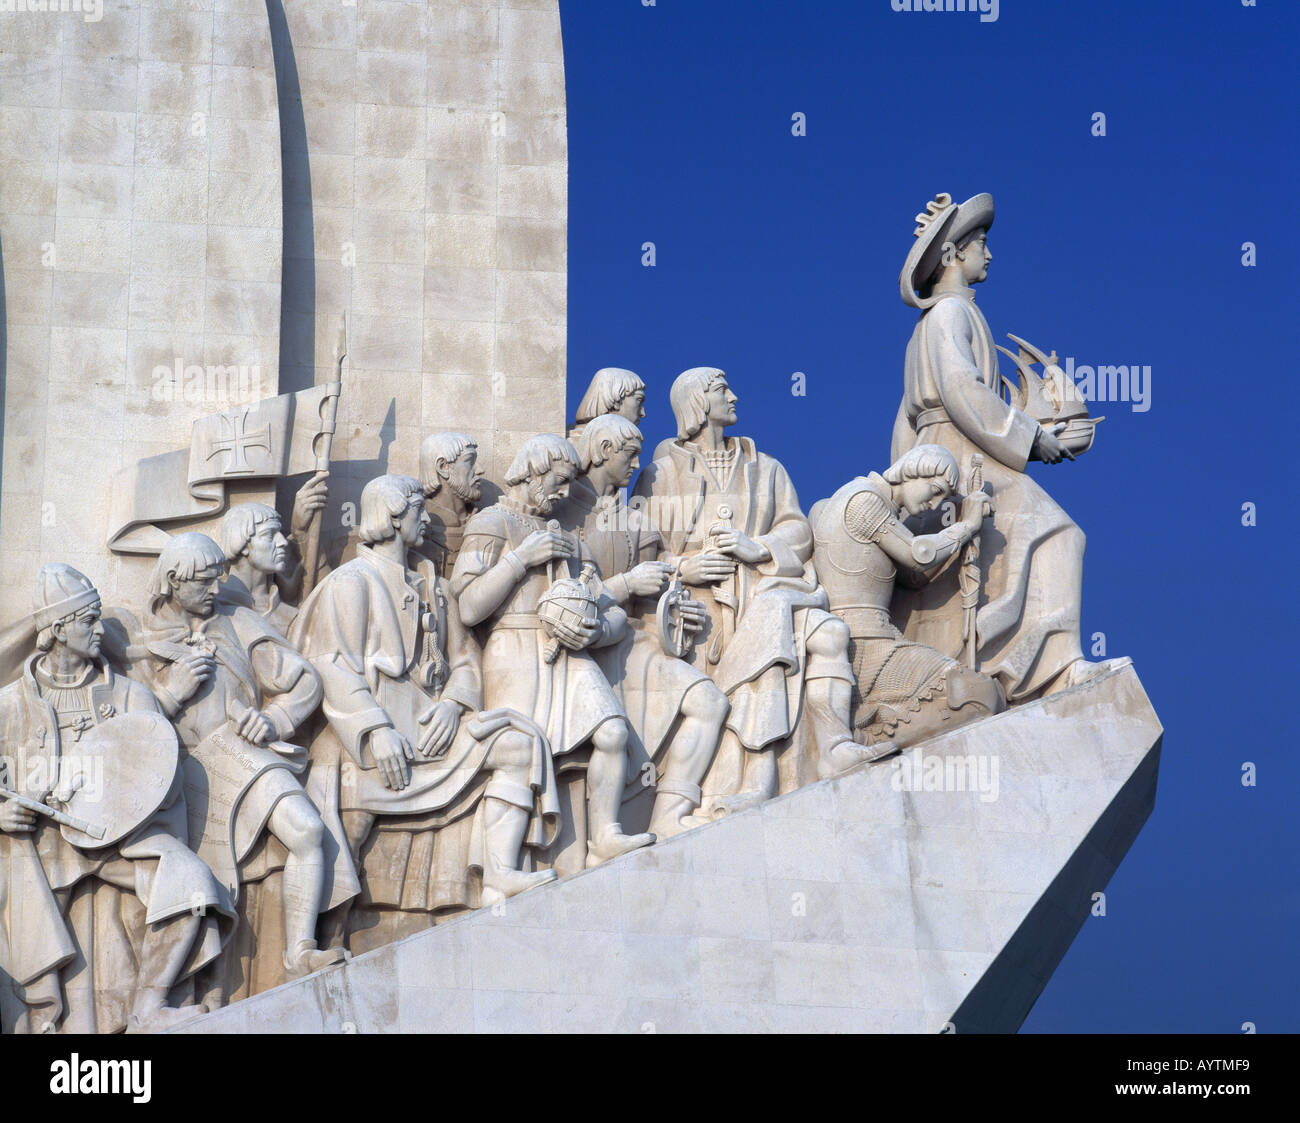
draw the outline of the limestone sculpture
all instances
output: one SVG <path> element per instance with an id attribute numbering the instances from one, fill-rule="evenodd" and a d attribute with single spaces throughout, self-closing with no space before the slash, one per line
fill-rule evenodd
<path id="1" fill-rule="evenodd" d="M 628 722 L 616 695 L 588 649 L 618 643 L 626 627 L 626 615 L 606 592 L 594 603 L 593 614 L 572 622 L 560 620 L 549 635 L 538 615 L 541 604 L 553 583 L 576 577 L 575 565 L 591 558 L 578 539 L 561 531 L 558 523 L 546 519 L 581 467 L 575 450 L 564 438 L 541 434 L 524 442 L 505 476 L 507 492 L 500 502 L 477 513 L 469 521 L 450 584 L 464 622 L 485 632 L 483 660 L 484 695 L 487 708 L 511 708 L 532 719 L 544 732 L 561 773 L 585 767 L 586 805 L 568 808 L 573 817 L 585 811 L 586 842 L 579 866 L 594 865 L 654 841 L 652 833 L 626 834 L 621 827 L 620 810 L 627 773 Z"/>
<path id="2" fill-rule="evenodd" d="M 811 564 L 812 534 L 786 470 L 774 459 L 758 451 L 751 438 L 725 436 L 737 420 L 736 397 L 721 369 L 702 367 L 686 371 L 673 382 L 670 398 L 678 428 L 678 439 L 642 473 L 635 491 L 647 504 L 669 550 L 681 559 L 682 581 L 697 588 L 710 616 L 708 631 L 693 648 L 692 663 L 706 670 L 728 697 L 732 707 L 719 753 L 711 773 L 706 811 L 735 810 L 775 795 L 779 786 L 778 752 L 789 744 L 804 716 L 814 744 L 817 776 L 829 776 L 894 750 L 890 744 L 867 747 L 854 743 L 849 724 L 853 678 L 847 655 L 849 628 L 828 611 L 828 601 Z"/>
<path id="3" fill-rule="evenodd" d="M 642 379 L 632 371 L 609 366 L 596 372 L 577 408 L 575 423 L 569 430 L 569 440 L 576 445 L 585 426 L 598 416 L 609 414 L 618 415 L 637 425 L 645 418 L 646 385 Z"/>
<path id="4" fill-rule="evenodd" d="M 1012 703 L 1076 685 L 1125 661 L 1088 662 L 1083 656 L 1079 637 L 1084 534 L 1024 469 L 1031 458 L 1051 465 L 1075 454 L 1062 437 L 1081 449 L 1091 443 L 1092 427 L 1074 395 L 1067 411 L 1036 417 L 1003 399 L 993 334 L 975 302 L 974 285 L 985 281 L 992 258 L 986 240 L 995 215 L 992 195 L 979 194 L 958 205 L 942 192 L 916 217 L 915 242 L 901 271 L 900 290 L 904 303 L 922 312 L 906 351 L 903 394 L 894 427 L 892 456 L 895 461 L 916 444 L 940 444 L 963 466 L 975 453 L 985 456 L 985 475 L 995 502 L 992 530 L 1006 541 L 999 550 L 981 552 L 979 576 L 984 598 L 976 618 L 979 668 L 998 679 Z M 916 594 L 902 593 L 896 606 L 907 636 L 951 655 L 961 650 L 962 613 L 953 611 L 957 572 L 949 571 Z"/>
<path id="5" fill-rule="evenodd" d="M 545 849 L 554 837 L 559 814 L 548 744 L 533 722 L 507 708 L 484 712 L 480 652 L 442 578 L 427 580 L 407 567 L 408 552 L 418 548 L 429 524 L 422 484 L 410 477 L 386 475 L 369 482 L 362 493 L 358 556 L 327 576 L 304 603 L 290 639 L 312 663 L 323 682 L 326 725 L 312 742 L 309 790 L 325 815 L 340 818 L 351 863 L 359 863 L 373 832 L 424 833 L 469 816 L 468 851 L 450 859 L 463 882 L 476 874 L 482 886 L 474 903 L 491 904 L 555 877 L 554 871 L 520 872 L 521 846 Z M 361 885 L 352 871 L 345 888 L 336 886 L 330 897 L 356 896 Z M 437 907 L 436 886 L 419 892 L 429 911 Z M 426 880 L 441 863 L 425 866 Z"/>
<path id="6" fill-rule="evenodd" d="M 484 474 L 478 463 L 478 445 L 469 437 L 461 432 L 432 433 L 420 445 L 420 478 L 424 488 L 430 520 L 423 543 L 415 551 L 432 562 L 436 576 L 446 579 L 450 578 L 463 539 L 464 525 L 479 505 L 483 493 L 482 482 Z"/>
<path id="7" fill-rule="evenodd" d="M 217 956 L 233 929 L 234 912 L 228 895 L 188 844 L 186 806 L 174 735 L 157 700 L 145 687 L 112 669 L 101 654 L 104 631 L 99 593 L 87 578 L 69 566 L 53 562 L 39 570 L 35 602 L 36 650 L 26 660 L 21 678 L 0 691 L 0 995 L 0 1032 L 156 1030 L 196 1012 L 168 1005 L 174 990 Z"/>
<path id="8" fill-rule="evenodd" d="M 217 588 L 227 557 L 211 538 L 193 532 L 176 535 L 161 551 L 151 579 L 149 609 L 138 630 L 138 667 L 174 723 L 184 749 L 187 798 L 191 801 L 190 845 L 204 858 L 235 899 L 241 887 L 282 869 L 283 969 L 292 978 L 342 960 L 342 952 L 318 949 L 316 930 L 325 879 L 325 829 L 319 812 L 297 778 L 306 763 L 305 751 L 287 740 L 320 704 L 321 682 L 311 664 L 254 609 L 218 601 Z M 228 954 L 222 971 L 213 977 L 208 995 L 218 1004 L 243 988 L 236 957 Z"/>
<path id="9" fill-rule="evenodd" d="M 943 653 L 903 638 L 889 617 L 896 579 L 919 588 L 945 567 L 978 533 L 993 504 L 982 490 L 963 498 L 960 519 L 933 535 L 914 535 L 901 520 L 937 508 L 958 491 L 959 473 L 955 458 L 939 445 L 917 445 L 882 475 L 875 473 L 849 481 L 832 496 L 815 504 L 809 514 L 815 542 L 815 563 L 833 612 L 850 628 L 850 654 L 855 678 L 853 726 L 858 736 L 908 746 L 957 725 L 1004 710 L 1006 700 L 998 683 Z"/>
<path id="10" fill-rule="evenodd" d="M 658 599 L 667 591 L 677 563 L 666 556 L 660 537 L 641 511 L 629 509 L 623 500 L 624 490 L 638 467 L 643 438 L 635 423 L 618 414 L 602 414 L 587 423 L 576 446 L 583 473 L 570 485 L 568 498 L 558 513 L 564 525 L 578 534 L 597 562 L 607 592 L 626 610 L 630 627 L 619 642 L 592 652 L 623 703 L 634 742 L 629 778 L 633 790 L 652 778 L 657 792 L 649 827 L 659 837 L 669 837 L 703 821 L 694 815 L 702 802 L 702 783 L 716 752 L 729 705 L 725 695 L 699 667 L 664 650 L 657 615 Z M 709 616 L 700 600 L 681 599 L 676 609 L 681 629 L 692 637 L 703 629 Z"/>

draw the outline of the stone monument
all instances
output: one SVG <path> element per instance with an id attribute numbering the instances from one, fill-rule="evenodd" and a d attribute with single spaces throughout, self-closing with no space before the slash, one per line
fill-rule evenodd
<path id="1" fill-rule="evenodd" d="M 974 294 L 987 275 L 993 198 L 936 196 L 919 216 L 899 282 L 903 303 L 921 313 L 905 355 L 892 451 L 806 511 L 788 466 L 736 433 L 738 396 L 721 368 L 692 366 L 669 386 L 616 366 L 597 371 L 570 427 L 565 427 L 566 130 L 558 0 L 445 0 L 350 7 L 286 0 L 220 0 L 201 13 L 143 0 L 96 25 L 0 18 L 0 43 L 21 73 L 0 92 L 0 233 L 6 337 L 0 507 L 0 1029 L 5 1032 L 522 1031 L 1007 1031 L 1018 1027 L 1152 807 L 1162 731 L 1128 659 L 1088 663 L 1078 641 L 1084 535 L 1024 466 L 1076 458 L 1093 446 L 1096 422 L 1051 353 L 997 347 Z M 678 432 L 640 466 L 646 405 L 672 408 Z"/>

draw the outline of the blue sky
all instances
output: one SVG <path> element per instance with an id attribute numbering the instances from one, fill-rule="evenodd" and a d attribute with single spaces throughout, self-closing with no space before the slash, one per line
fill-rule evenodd
<path id="1" fill-rule="evenodd" d="M 1011 331 L 1079 363 L 1150 366 L 1149 409 L 1108 401 L 1095 448 L 1077 463 L 1031 469 L 1088 534 L 1083 633 L 1106 632 L 1109 655 L 1131 655 L 1166 730 L 1156 810 L 1107 890 L 1107 916 L 1089 919 L 1024 1026 L 1026 1031 L 1226 1032 L 1298 1031 L 1297 741 L 1285 716 L 1296 693 L 1295 503 L 1285 499 L 1297 467 L 1277 423 L 1295 417 L 1291 306 L 1276 297 L 1298 256 L 1292 197 L 1297 180 L 1296 73 L 1300 3 L 1227 0 L 1001 0 L 996 22 L 965 13 L 894 13 L 889 0 L 656 0 L 563 0 L 570 143 L 569 412 L 598 366 L 629 366 L 649 382 L 647 445 L 672 434 L 667 387 L 682 368 L 721 365 L 740 396 L 740 428 L 788 466 L 806 509 L 852 476 L 886 467 L 906 343 L 917 314 L 901 304 L 896 284 L 916 214 L 935 193 L 993 192 L 999 212 L 988 243 L 995 259 L 977 297 L 998 339 Z M 790 396 L 792 373 L 806 374 L 807 397 Z M 791 136 L 792 113 L 806 114 L 807 136 Z M 1257 786 L 1241 785 L 1243 761 L 1257 766 Z M 657 266 L 641 266 L 644 242 L 655 242 Z M 1256 243 L 1257 265 L 1242 266 L 1244 242 Z M 1256 504 L 1257 526 L 1241 525 L 1245 502 Z M 1091 135 L 1095 112 L 1106 114 L 1106 136 Z"/>

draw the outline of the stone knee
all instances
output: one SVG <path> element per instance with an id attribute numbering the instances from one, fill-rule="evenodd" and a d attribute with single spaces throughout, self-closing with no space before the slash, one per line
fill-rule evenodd
<path id="1" fill-rule="evenodd" d="M 851 637 L 848 625 L 836 616 L 821 610 L 812 610 L 815 614 L 813 625 L 806 642 L 807 655 L 806 678 L 836 678 L 850 683 L 854 681 L 848 654 Z"/>
<path id="2" fill-rule="evenodd" d="M 621 718 L 611 718 L 602 723 L 593 734 L 591 739 L 594 752 L 610 756 L 621 755 L 626 752 L 628 737 L 627 723 Z"/>
<path id="3" fill-rule="evenodd" d="M 322 848 L 324 836 L 324 826 L 318 811 L 303 792 L 288 796 L 279 802 L 272 814 L 270 824 L 275 835 L 295 857 L 308 858 L 317 856 Z"/>
<path id="4" fill-rule="evenodd" d="M 684 718 L 694 718 L 711 725 L 721 726 L 730 712 L 731 706 L 727 697 L 718 687 L 707 679 L 696 683 L 687 690 L 683 698 L 681 713 Z"/>
<path id="5" fill-rule="evenodd" d="M 534 740 L 530 735 L 516 729 L 507 729 L 493 741 L 488 762 L 495 775 L 503 778 L 514 784 L 527 786 L 535 751 Z"/>

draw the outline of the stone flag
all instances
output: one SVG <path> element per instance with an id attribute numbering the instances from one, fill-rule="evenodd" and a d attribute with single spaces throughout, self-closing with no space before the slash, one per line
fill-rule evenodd
<path id="1" fill-rule="evenodd" d="M 108 547 L 121 554 L 157 554 L 171 535 L 161 524 L 219 516 L 226 507 L 226 481 L 288 476 L 328 467 L 328 444 L 325 438 L 333 433 L 340 383 L 331 383 L 300 392 L 268 398 L 199 419 L 193 425 L 191 447 L 144 458 L 118 472 L 112 484 Z"/>

